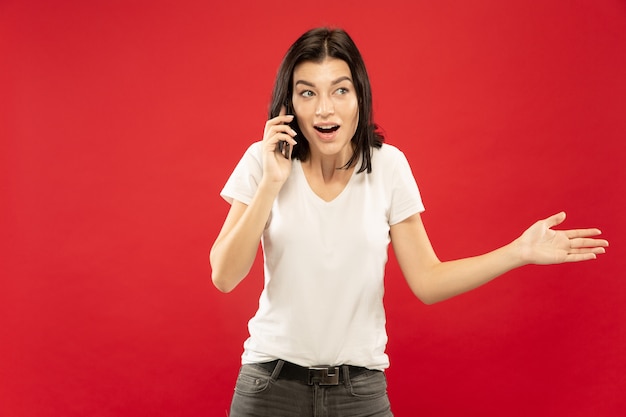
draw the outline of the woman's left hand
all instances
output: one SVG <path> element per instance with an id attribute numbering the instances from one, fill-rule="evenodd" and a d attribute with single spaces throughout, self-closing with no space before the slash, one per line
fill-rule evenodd
<path id="1" fill-rule="evenodd" d="M 530 264 L 554 264 L 568 262 L 575 262 L 596 259 L 596 255 L 605 253 L 605 247 L 609 246 L 606 240 L 592 238 L 601 234 L 600 230 L 595 228 L 566 230 L 552 230 L 552 228 L 562 223 L 567 216 L 563 211 L 552 216 L 537 222 L 525 231 L 514 243 L 518 246 L 523 262 Z"/>

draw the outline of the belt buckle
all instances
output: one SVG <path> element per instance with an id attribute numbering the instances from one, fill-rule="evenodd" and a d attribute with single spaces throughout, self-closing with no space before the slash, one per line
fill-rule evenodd
<path id="1" fill-rule="evenodd" d="M 312 385 L 317 382 L 320 385 L 339 385 L 339 366 L 319 366 L 308 368 L 308 384 Z"/>

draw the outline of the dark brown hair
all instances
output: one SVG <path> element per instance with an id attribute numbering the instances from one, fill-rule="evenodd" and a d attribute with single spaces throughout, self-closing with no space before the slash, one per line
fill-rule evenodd
<path id="1" fill-rule="evenodd" d="M 357 162 L 360 153 L 362 157 L 362 162 L 358 172 L 371 172 L 372 168 L 371 163 L 372 147 L 381 148 L 384 139 L 373 119 L 372 96 L 370 82 L 362 56 L 350 36 L 343 29 L 317 28 L 308 31 L 295 41 L 286 54 L 279 68 L 274 86 L 269 112 L 269 119 L 278 116 L 283 105 L 287 107 L 287 114 L 294 114 L 292 102 L 293 73 L 296 66 L 305 61 L 320 62 L 329 57 L 344 60 L 348 65 L 352 75 L 356 93 L 358 99 L 359 119 L 356 131 L 351 140 L 356 150 L 343 168 L 348 168 Z M 298 145 L 292 150 L 292 157 L 304 161 L 308 158 L 310 151 L 309 143 L 302 134 L 295 118 L 291 125 L 298 134 Z"/>

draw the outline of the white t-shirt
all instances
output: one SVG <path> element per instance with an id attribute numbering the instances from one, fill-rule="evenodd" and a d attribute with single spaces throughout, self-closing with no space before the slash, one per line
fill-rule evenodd
<path id="1" fill-rule="evenodd" d="M 294 160 L 291 173 L 275 200 L 262 237 L 265 283 L 260 299 L 257 313 L 249 322 L 249 337 L 244 344 L 243 364 L 282 359 L 304 366 L 348 364 L 383 370 L 390 365 L 385 350 L 387 339 L 383 302 L 385 265 L 387 261 L 390 226 L 424 210 L 419 191 L 404 153 L 385 143 L 381 148 L 372 150 L 372 173 L 357 173 L 358 165 L 344 190 L 333 201 L 325 202 L 313 192 L 305 178 L 300 160 Z M 250 146 L 220 193 L 230 203 L 235 199 L 247 205 L 251 202 L 262 176 L 262 144 L 258 142 Z"/>

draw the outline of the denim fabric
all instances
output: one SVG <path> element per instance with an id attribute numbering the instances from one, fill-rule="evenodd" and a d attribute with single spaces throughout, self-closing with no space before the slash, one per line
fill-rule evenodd
<path id="1" fill-rule="evenodd" d="M 385 374 L 380 371 L 368 371 L 353 378 L 347 377 L 336 386 L 309 385 L 303 382 L 278 378 L 283 362 L 280 360 L 272 373 L 257 365 L 243 365 L 239 373 L 231 406 L 230 417 L 392 417 L 386 389 L 387 385 Z"/>

